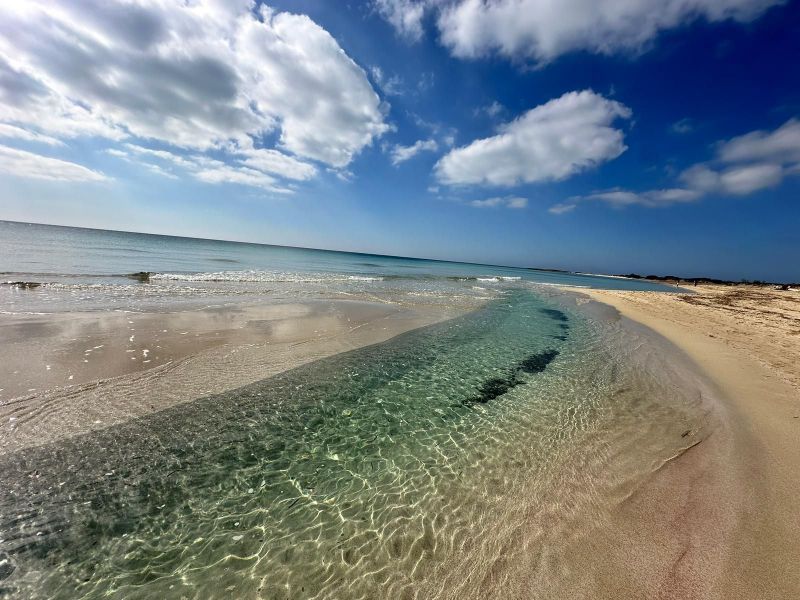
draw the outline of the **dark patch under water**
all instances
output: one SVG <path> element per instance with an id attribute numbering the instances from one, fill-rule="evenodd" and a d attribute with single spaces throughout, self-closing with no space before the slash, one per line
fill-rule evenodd
<path id="1" fill-rule="evenodd" d="M 519 370 L 531 374 L 539 373 L 543 372 L 548 365 L 558 356 L 559 352 L 551 349 L 541 353 L 531 355 L 522 361 L 519 366 Z"/>
<path id="2" fill-rule="evenodd" d="M 541 308 L 540 311 L 555 320 L 565 322 L 569 320 L 565 313 L 559 310 L 550 308 Z"/>
<path id="3" fill-rule="evenodd" d="M 550 363 L 558 356 L 559 352 L 551 349 L 540 353 L 533 354 L 522 360 L 510 373 L 508 377 L 502 378 L 495 377 L 487 380 L 480 386 L 478 395 L 464 401 L 464 405 L 484 404 L 503 395 L 516 386 L 526 384 L 525 380 L 519 377 L 519 373 L 536 374 L 543 372 Z"/>

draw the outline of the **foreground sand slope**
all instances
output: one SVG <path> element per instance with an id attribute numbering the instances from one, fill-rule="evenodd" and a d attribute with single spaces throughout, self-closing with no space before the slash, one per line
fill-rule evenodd
<path id="1" fill-rule="evenodd" d="M 127 313 L 112 311 L 34 315 L 0 315 L 0 455 L 109 426 L 178 404 L 245 385 L 326 356 L 385 341 L 404 332 L 463 314 L 464 308 L 418 305 L 414 307 L 383 303 L 334 300 L 311 300 L 300 302 L 254 303 L 178 312 Z"/>
<path id="2" fill-rule="evenodd" d="M 779 598 L 800 598 L 800 390 L 800 292 L 772 290 L 764 287 L 703 285 L 692 288 L 696 294 L 585 290 L 587 296 L 616 308 L 624 316 L 648 326 L 680 347 L 705 371 L 722 392 L 729 421 L 726 432 L 730 437 L 732 454 L 706 454 L 702 469 L 698 457 L 688 453 L 676 462 L 658 485 L 673 481 L 693 481 L 694 492 L 673 488 L 672 497 L 695 496 L 710 476 L 727 470 L 726 485 L 710 487 L 709 492 L 719 496 L 710 500 L 721 506 L 733 500 L 739 506 L 735 527 L 726 541 L 728 559 L 717 584 L 698 586 L 707 551 L 690 542 L 668 581 L 662 583 L 660 597 Z M 665 510 L 676 519 L 674 531 L 691 541 L 693 536 L 685 531 L 701 515 L 688 500 L 682 508 Z"/>

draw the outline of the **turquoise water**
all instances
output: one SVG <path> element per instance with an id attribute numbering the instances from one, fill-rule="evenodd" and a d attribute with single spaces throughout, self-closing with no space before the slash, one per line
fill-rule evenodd
<path id="1" fill-rule="evenodd" d="M 403 304 L 461 304 L 470 307 L 500 296 L 503 289 L 511 284 L 589 287 L 664 291 L 670 288 L 652 282 L 518 268 L 263 245 L 0 221 L 0 283 L 0 314 L 30 314 L 103 310 L 168 311 L 236 303 L 314 298 L 355 299 Z M 35 287 L 20 288 L 7 282 L 34 282 Z M 143 271 L 151 275 L 144 281 L 129 276 Z"/>
<path id="2" fill-rule="evenodd" d="M 114 277 L 144 271 L 162 274 L 163 280 L 272 282 L 323 279 L 361 278 L 365 280 L 384 278 L 473 278 L 508 277 L 543 283 L 622 289 L 659 290 L 665 287 L 655 283 L 541 270 L 322 250 L 133 233 L 0 221 L 0 271 L 8 277 L 19 276 L 24 280 L 45 281 L 64 281 L 71 277 L 78 281 L 130 283 L 130 279 Z"/>
<path id="3" fill-rule="evenodd" d="M 386 598 L 487 597 L 483 590 L 511 584 L 511 573 L 545 581 L 563 546 L 591 531 L 594 524 L 634 484 L 686 443 L 680 432 L 696 426 L 699 408 L 618 351 L 597 323 L 525 289 L 508 288 L 480 309 L 462 317 L 408 333 L 381 344 L 341 354 L 220 395 L 199 399 L 119 426 L 0 457 L 0 590 L 15 598 Z"/>

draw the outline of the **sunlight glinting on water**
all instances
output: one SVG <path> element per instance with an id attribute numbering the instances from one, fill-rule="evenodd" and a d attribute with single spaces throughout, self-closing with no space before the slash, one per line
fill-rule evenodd
<path id="1" fill-rule="evenodd" d="M 328 358 L 237 390 L 185 404 L 104 430 L 0 458 L 0 473 L 7 484 L 0 507 L 0 548 L 16 572 L 0 586 L 29 598 L 99 598 L 115 592 L 126 597 L 201 598 L 229 594 L 237 597 L 294 598 L 454 597 L 476 589 L 513 561 L 544 561 L 529 566 L 532 579 L 569 539 L 587 532 L 611 502 L 683 442 L 678 432 L 699 415 L 691 402 L 662 402 L 654 382 L 609 348 L 595 324 L 574 312 L 569 314 L 526 290 L 510 289 L 478 311 L 373 346 Z M 619 460 L 635 444 L 635 459 Z M 530 549 L 543 548 L 547 539 L 548 557 Z"/>

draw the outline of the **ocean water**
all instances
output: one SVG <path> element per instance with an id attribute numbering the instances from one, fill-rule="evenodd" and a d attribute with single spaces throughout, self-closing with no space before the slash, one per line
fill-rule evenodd
<path id="1" fill-rule="evenodd" d="M 0 598 L 417 598 L 558 597 L 562 574 L 580 577 L 581 566 L 565 564 L 569 547 L 591 537 L 613 509 L 660 466 L 704 435 L 707 408 L 679 360 L 615 320 L 587 311 L 546 284 L 664 289 L 639 282 L 510 268 L 0 223 L 0 267 L 8 280 L 41 283 L 32 289 L 1 285 L 0 311 L 13 314 L 90 310 L 172 310 L 211 303 L 325 297 L 417 304 L 448 302 L 475 309 L 459 317 L 398 336 L 386 342 L 329 357 L 226 393 L 200 398 L 119 425 L 0 456 Z M 153 272 L 149 282 L 132 281 L 125 273 Z"/>
<path id="2" fill-rule="evenodd" d="M 110 308 L 130 310 L 160 310 L 177 302 L 189 305 L 270 298 L 371 296 L 394 301 L 452 302 L 454 298 L 483 300 L 495 296 L 494 289 L 500 284 L 518 281 L 537 284 L 614 289 L 665 290 L 664 286 L 652 282 L 520 268 L 263 245 L 0 221 L 0 282 L 24 281 L 42 284 L 23 293 L 14 286 L 0 285 L 0 310 L 8 312 L 48 312 Z M 146 285 L 128 275 L 144 272 L 152 274 Z"/>

